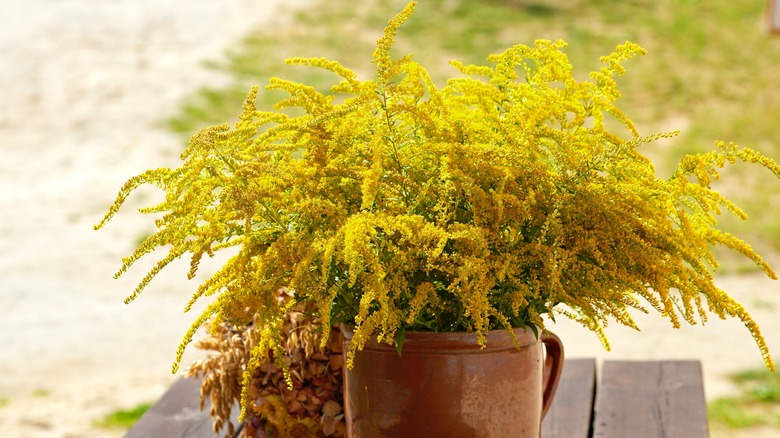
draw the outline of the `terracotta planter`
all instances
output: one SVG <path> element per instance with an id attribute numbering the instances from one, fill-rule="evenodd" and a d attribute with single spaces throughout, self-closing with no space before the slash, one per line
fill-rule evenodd
<path id="1" fill-rule="evenodd" d="M 406 437 L 420 436 L 453 437 L 539 438 L 542 419 L 549 407 L 556 390 L 563 364 L 563 349 L 559 338 L 552 334 L 545 334 L 538 340 L 530 330 L 515 329 L 522 348 L 516 348 L 510 335 L 504 330 L 490 331 L 487 340 L 487 348 L 478 347 L 475 334 L 466 332 L 446 333 L 407 332 L 400 358 L 393 345 L 372 342 L 356 355 L 353 370 L 346 370 L 344 378 L 347 428 L 349 437 Z M 341 327 L 347 343 L 352 337 L 351 327 Z"/>

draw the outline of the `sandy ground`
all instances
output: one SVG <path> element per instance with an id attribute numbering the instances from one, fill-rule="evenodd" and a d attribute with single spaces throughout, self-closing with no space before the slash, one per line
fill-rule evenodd
<path id="1" fill-rule="evenodd" d="M 125 179 L 147 168 L 175 165 L 182 141 L 156 124 L 175 111 L 181 99 L 202 84 L 226 79 L 201 67 L 202 60 L 218 58 L 225 48 L 255 26 L 266 25 L 285 16 L 285 9 L 311 0 L 190 0 L 186 3 L 167 0 L 4 0 L 0 1 L 0 289 L 0 435 L 10 437 L 121 437 L 122 431 L 107 431 L 94 426 L 94 421 L 109 412 L 156 399 L 175 378 L 168 372 L 178 341 L 194 317 L 180 312 L 196 283 L 184 281 L 184 268 L 161 274 L 150 289 L 129 307 L 121 302 L 149 266 L 140 265 L 121 281 L 111 279 L 121 257 L 130 253 L 136 240 L 151 229 L 147 219 L 136 214 L 132 207 L 147 203 L 152 195 L 132 197 L 129 206 L 103 232 L 91 231 Z M 606 353 L 592 334 L 564 320 L 552 328 L 564 339 L 568 355 L 618 359 L 690 358 L 703 360 L 708 398 L 732 392 L 724 374 L 763 365 L 749 334 L 734 320 L 675 330 L 655 316 L 639 319 L 641 334 L 617 327 L 607 329 L 614 351 Z M 777 284 L 757 276 L 720 278 L 720 284 L 748 306 L 763 328 L 771 348 L 780 358 L 780 295 Z"/>
<path id="2" fill-rule="evenodd" d="M 154 289 L 130 306 L 123 305 L 122 299 L 149 266 L 140 266 L 121 281 L 111 279 L 120 259 L 149 228 L 148 218 L 140 218 L 130 207 L 101 233 L 91 230 L 124 181 L 148 167 L 174 165 L 182 146 L 180 139 L 156 125 L 175 111 L 181 99 L 201 85 L 227 79 L 202 67 L 202 61 L 218 58 L 225 48 L 256 27 L 284 19 L 289 9 L 308 2 L 276 0 L 0 0 L 0 265 L 0 437 L 79 437 L 122 436 L 122 432 L 106 432 L 92 426 L 92 421 L 112 411 L 155 399 L 174 379 L 169 370 L 177 344 L 193 316 L 181 314 L 189 292 L 196 284 L 185 284 L 182 270 L 161 275 Z M 131 207 L 150 201 L 141 197 L 131 200 Z"/>

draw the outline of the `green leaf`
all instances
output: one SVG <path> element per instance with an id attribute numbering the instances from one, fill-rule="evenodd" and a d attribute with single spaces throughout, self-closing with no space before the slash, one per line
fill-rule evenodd
<path id="1" fill-rule="evenodd" d="M 406 327 L 404 326 L 396 333 L 395 342 L 396 349 L 399 356 L 399 358 L 402 354 L 402 349 L 405 336 Z"/>
<path id="2" fill-rule="evenodd" d="M 539 337 L 538 329 L 535 325 L 531 324 L 528 324 L 527 326 L 534 334 L 537 340 Z"/>

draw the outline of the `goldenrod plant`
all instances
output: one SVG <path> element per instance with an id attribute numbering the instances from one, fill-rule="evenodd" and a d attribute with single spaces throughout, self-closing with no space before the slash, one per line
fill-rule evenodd
<path id="1" fill-rule="evenodd" d="M 269 350 L 282 358 L 281 332 L 285 314 L 297 305 L 309 306 L 323 328 L 342 322 L 355 325 L 346 365 L 371 337 L 401 347 L 405 331 L 473 331 L 483 346 L 489 330 L 528 327 L 536 331 L 546 328 L 543 317 L 568 316 L 597 333 L 608 349 L 601 327 L 610 319 L 637 329 L 629 310 L 656 311 L 673 324 L 705 322 L 708 314 L 741 319 L 755 340 L 768 368 L 774 367 L 760 330 L 746 310 L 712 281 L 719 264 L 710 250 L 720 244 L 744 254 L 774 279 L 772 268 L 744 241 L 718 228 L 718 217 L 724 209 L 744 219 L 747 215 L 711 187 L 721 168 L 738 161 L 759 164 L 780 177 L 780 167 L 771 159 L 749 148 L 720 142 L 712 152 L 685 156 L 671 176 L 662 180 L 639 147 L 675 132 L 642 136 L 616 103 L 620 95 L 614 78 L 624 73 L 623 63 L 646 51 L 629 41 L 601 59 L 604 65 L 583 81 L 576 80 L 562 41 L 537 41 L 531 46 L 519 44 L 487 58 L 488 65 L 451 64 L 459 73 L 439 88 L 411 55 L 394 57 L 390 54 L 398 27 L 413 13 L 413 2 L 387 25 L 374 53 L 375 78 L 364 80 L 334 60 L 289 58 L 288 64 L 325 68 L 341 78 L 326 95 L 309 86 L 273 78 L 266 88 L 286 90 L 290 95 L 267 113 L 256 110 L 257 86 L 249 92 L 237 124 L 216 126 L 199 131 L 182 154 L 182 167 L 150 170 L 127 181 L 98 228 L 105 225 L 135 188 L 148 183 L 165 191 L 165 201 L 141 212 L 162 214 L 157 231 L 124 260 L 119 276 L 140 258 L 161 247 L 169 250 L 127 299 L 132 301 L 167 264 L 188 254 L 193 276 L 203 256 L 232 248 L 233 256 L 198 287 L 189 305 L 204 296 L 215 297 L 184 337 L 174 369 L 197 329 L 208 320 L 244 326 L 255 317 L 263 327 L 244 376 L 245 386 Z M 285 286 L 294 293 L 294 299 L 278 301 L 276 292 Z"/>

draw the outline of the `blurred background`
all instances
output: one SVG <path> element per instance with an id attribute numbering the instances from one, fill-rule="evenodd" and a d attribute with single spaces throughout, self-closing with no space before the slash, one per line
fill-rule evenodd
<path id="1" fill-rule="evenodd" d="M 176 378 L 169 371 L 179 340 L 195 316 L 180 312 L 199 282 L 186 280 L 186 263 L 165 272 L 129 307 L 121 303 L 155 261 L 146 260 L 118 281 L 111 278 L 121 259 L 154 230 L 152 221 L 133 210 L 152 203 L 159 195 L 152 189 L 133 196 L 118 217 L 101 232 L 92 231 L 124 181 L 148 168 L 175 166 L 188 137 L 201 127 L 234 120 L 250 85 L 263 85 L 273 76 L 309 83 L 325 91 L 336 80 L 328 72 L 283 64 L 291 56 L 329 57 L 369 78 L 372 72 L 371 53 L 386 21 L 403 8 L 407 0 L 238 0 L 173 2 L 149 0 L 1 0 L 0 9 L 0 277 L 0 429 L 18 437 L 119 437 L 130 422 Z M 643 152 L 654 160 L 659 176 L 669 175 L 682 155 L 711 149 L 715 140 L 734 141 L 780 160 L 780 36 L 768 32 L 770 0 L 689 0 L 419 0 L 416 14 L 400 29 L 395 54 L 413 53 L 441 85 L 454 71 L 446 62 L 483 63 L 486 56 L 518 43 L 532 44 L 535 39 L 564 39 L 578 79 L 584 79 L 615 46 L 630 39 L 649 50 L 648 55 L 631 60 L 618 84 L 624 94 L 618 104 L 637 124 L 642 135 L 680 129 L 679 137 L 643 146 Z M 606 353 L 591 333 L 563 320 L 550 327 L 564 339 L 568 355 L 607 358 L 695 358 L 703 361 L 713 436 L 780 436 L 780 380 L 762 369 L 761 357 L 746 329 L 732 320 L 676 330 L 655 318 L 638 318 L 641 334 L 615 326 L 606 329 L 614 351 Z M 745 239 L 777 267 L 780 260 L 780 183 L 766 170 L 733 166 L 716 187 L 748 212 L 747 223 L 724 214 L 723 227 Z M 780 355 L 780 289 L 740 256 L 715 249 L 722 262 L 718 284 L 745 305 L 763 329 L 771 350 Z M 269 106 L 283 96 L 269 92 L 260 95 L 259 105 Z M 192 347 L 186 360 L 199 355 Z"/>

